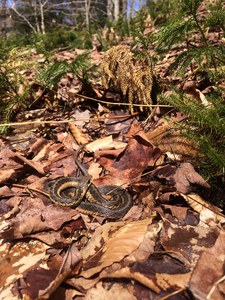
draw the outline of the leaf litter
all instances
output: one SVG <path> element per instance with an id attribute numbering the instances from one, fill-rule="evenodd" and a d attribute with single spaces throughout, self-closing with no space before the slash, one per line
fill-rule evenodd
<path id="1" fill-rule="evenodd" d="M 1 240 L 0 253 L 0 291 L 1 299 L 165 299 L 224 299 L 225 290 L 224 269 L 224 216 L 218 208 L 206 202 L 203 196 L 210 192 L 210 186 L 196 171 L 194 167 L 184 154 L 197 155 L 197 150 L 185 141 L 175 145 L 173 137 L 169 136 L 167 130 L 171 128 L 171 124 L 161 120 L 145 128 L 136 115 L 129 115 L 129 111 L 121 110 L 111 111 L 102 105 L 98 107 L 98 117 L 89 106 L 82 109 L 81 103 L 69 116 L 60 114 L 56 111 L 49 114 L 50 121 L 75 116 L 77 120 L 68 124 L 43 124 L 36 126 L 27 126 L 20 130 L 14 126 L 11 136 L 0 139 L 0 162 L 1 168 L 0 207 L 1 217 L 0 236 Z M 75 208 L 55 206 L 43 192 L 46 182 L 62 176 L 72 176 L 80 174 L 73 157 L 80 144 L 88 143 L 79 158 L 92 177 L 92 182 L 97 186 L 112 184 L 126 188 L 133 198 L 133 206 L 122 219 L 114 221 L 102 217 L 83 214 Z M 74 80 L 74 87 L 70 84 L 67 98 L 71 100 L 80 90 L 78 82 Z M 71 53 L 60 54 L 62 59 L 74 57 Z M 66 76 L 61 83 L 65 85 L 68 79 Z M 184 155 L 179 160 L 177 155 Z"/>

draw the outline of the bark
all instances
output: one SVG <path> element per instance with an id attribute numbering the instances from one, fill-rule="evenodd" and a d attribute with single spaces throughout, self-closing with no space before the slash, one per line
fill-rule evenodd
<path id="1" fill-rule="evenodd" d="M 4 36 L 6 36 L 7 30 L 7 23 L 6 25 L 7 20 L 6 5 L 6 0 L 2 0 L 1 9 L 1 21 L 2 23 L 1 28 L 1 32 L 2 32 Z"/>
<path id="2" fill-rule="evenodd" d="M 114 19 L 117 20 L 118 20 L 120 11 L 119 8 L 119 0 L 114 0 Z"/>
<path id="3" fill-rule="evenodd" d="M 90 2 L 92 1 L 88 0 L 85 0 L 85 19 L 86 27 L 89 28 L 89 23 L 90 23 L 89 19 L 90 13 Z"/>
<path id="4" fill-rule="evenodd" d="M 34 33 L 37 33 L 37 30 L 35 28 L 31 23 L 26 16 L 22 14 L 16 9 L 15 4 L 13 1 L 9 1 L 10 6 L 13 11 L 21 18 L 23 19 L 32 30 Z"/>
<path id="5" fill-rule="evenodd" d="M 48 2 L 48 0 L 47 0 L 44 2 L 43 3 L 39 0 L 40 12 L 41 22 L 40 26 L 41 24 L 41 28 L 42 34 L 45 34 L 45 20 L 44 11 L 44 7 Z"/>
<path id="6" fill-rule="evenodd" d="M 122 0 L 122 14 L 124 18 L 127 18 L 127 0 Z"/>
<path id="7" fill-rule="evenodd" d="M 108 0 L 107 3 L 107 19 L 111 21 L 113 18 L 113 0 Z"/>
<path id="8" fill-rule="evenodd" d="M 129 18 L 131 18 L 135 10 L 134 9 L 135 4 L 135 0 L 131 0 L 130 3 L 129 14 Z"/>

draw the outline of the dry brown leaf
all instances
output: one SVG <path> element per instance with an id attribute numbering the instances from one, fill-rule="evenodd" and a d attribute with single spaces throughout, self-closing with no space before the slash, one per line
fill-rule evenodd
<path id="1" fill-rule="evenodd" d="M 191 278 L 190 283 L 190 289 L 194 295 L 197 299 L 224 300 L 224 294 L 222 290 L 224 291 L 225 287 L 225 283 L 224 279 L 221 283 L 221 287 L 219 287 L 219 281 L 224 275 L 225 250 L 225 231 L 222 229 L 215 244 L 210 248 L 205 250 L 202 254 L 196 265 Z"/>
<path id="2" fill-rule="evenodd" d="M 118 141 L 114 141 L 112 135 L 111 135 L 100 139 L 98 139 L 92 142 L 85 146 L 88 151 L 94 152 L 101 149 L 103 150 L 110 149 L 119 149 L 123 148 L 128 144 Z"/>
<path id="3" fill-rule="evenodd" d="M 82 260 L 82 256 L 75 245 L 73 244 L 69 249 L 65 255 L 63 262 L 59 271 L 57 275 L 53 281 L 43 290 L 39 291 L 37 300 L 40 299 L 49 299 L 49 297 L 72 272 L 75 266 Z"/>
<path id="4" fill-rule="evenodd" d="M 43 159 L 46 155 L 48 151 L 49 145 L 49 141 L 43 138 L 37 138 L 30 146 L 28 153 L 33 155 L 34 156 L 33 161 L 39 161 Z"/>
<path id="5" fill-rule="evenodd" d="M 0 188 L 0 197 L 6 198 L 7 197 L 11 197 L 15 195 L 14 191 L 9 188 L 9 187 L 5 185 L 1 187 Z"/>
<path id="6" fill-rule="evenodd" d="M 1 264 L 0 273 L 0 295 L 1 300 L 5 300 L 14 299 L 11 293 L 12 285 L 17 279 L 21 278 L 23 272 L 34 266 L 38 264 L 43 264 L 43 262 L 47 260 L 48 256 L 45 254 L 48 247 L 44 244 L 38 241 L 29 241 L 24 242 L 18 242 L 13 246 L 9 244 L 5 243 L 1 245 L 0 250 L 0 266 Z"/>
<path id="7" fill-rule="evenodd" d="M 116 283 L 113 284 L 108 287 L 106 285 L 105 289 L 103 285 L 101 282 L 97 284 L 96 288 L 93 288 L 89 290 L 84 298 L 86 300 L 113 300 L 117 299 L 122 300 L 136 300 L 137 298 L 126 288 L 123 285 Z"/>
<path id="8" fill-rule="evenodd" d="M 126 134 L 134 120 L 133 118 L 123 118 L 125 117 L 118 118 L 118 117 L 123 115 L 124 114 L 124 110 L 117 110 L 113 111 L 109 111 L 109 118 L 105 120 L 106 130 L 109 134 L 116 134 L 116 135 L 120 134 L 121 137 L 124 134 Z M 113 119 L 114 115 L 116 119 Z M 117 99 L 116 101 L 118 101 Z"/>
<path id="9" fill-rule="evenodd" d="M 70 221 L 74 216 L 78 214 L 76 210 L 69 208 L 61 207 L 54 205 L 45 206 L 41 199 L 37 198 L 24 198 L 22 202 L 20 198 L 16 199 L 19 203 L 17 209 L 17 214 L 12 218 L 7 221 L 8 226 L 4 229 L 0 231 L 0 235 L 6 239 L 21 238 L 40 231 L 52 229 L 57 230 L 61 227 L 63 223 Z"/>
<path id="10" fill-rule="evenodd" d="M 128 267 L 126 267 L 119 270 L 103 276 L 100 277 L 103 278 L 127 278 L 135 280 L 146 286 L 155 292 L 158 293 L 160 292 L 160 288 L 153 282 L 154 281 L 143 274 L 142 274 L 138 272 L 134 272 Z"/>
<path id="11" fill-rule="evenodd" d="M 73 277 L 67 280 L 68 283 L 76 289 L 83 291 L 87 291 L 96 285 L 99 281 L 99 277 L 95 277 L 90 279 L 87 279 L 83 277 L 79 276 L 80 277 Z"/>
<path id="12" fill-rule="evenodd" d="M 11 169 L 6 169 L 8 170 L 1 169 L 0 172 L 0 184 L 3 184 L 12 178 L 15 172 L 15 170 Z"/>
<path id="13" fill-rule="evenodd" d="M 122 225 L 118 230 L 112 233 L 108 240 L 103 240 L 104 244 L 101 248 L 95 249 L 95 255 L 89 258 L 84 261 L 84 269 L 81 274 L 82 277 L 88 278 L 101 271 L 102 269 L 111 265 L 115 262 L 119 262 L 126 256 L 131 254 L 140 244 L 143 240 L 147 230 L 148 225 L 152 223 L 152 218 L 151 218 L 140 221 L 136 221 L 126 224 Z M 86 249 L 85 248 L 80 252 L 85 253 Z M 94 267 L 92 264 L 95 260 Z M 92 240 L 88 243 L 91 244 Z M 104 231 L 104 224 L 103 229 Z M 94 241 L 95 244 L 95 238 Z M 101 254 L 101 256 L 98 255 Z"/>
<path id="14" fill-rule="evenodd" d="M 82 145 L 83 144 L 88 143 L 89 140 L 88 139 L 86 136 L 79 127 L 74 124 L 70 122 L 69 121 L 68 125 L 72 134 L 74 138 L 77 142 L 77 143 Z"/>
<path id="15" fill-rule="evenodd" d="M 45 172 L 43 166 L 41 162 L 33 161 L 34 160 L 29 160 L 25 157 L 21 155 L 18 153 L 17 153 L 14 155 L 18 158 L 24 163 L 34 169 L 39 173 L 42 175 L 45 175 Z"/>
<path id="16" fill-rule="evenodd" d="M 140 207 L 136 205 L 133 205 L 131 208 L 123 218 L 124 222 L 126 220 L 132 219 L 133 220 L 139 220 L 141 217 L 143 209 Z"/>
<path id="17" fill-rule="evenodd" d="M 155 165 L 161 154 L 160 150 L 155 148 L 141 136 L 145 134 L 142 132 L 139 126 L 128 133 L 132 136 L 132 131 L 136 132 L 135 138 L 130 138 L 127 146 L 118 156 L 113 158 L 109 157 L 108 153 L 103 153 L 99 160 L 99 163 L 107 168 L 108 174 L 103 177 L 101 177 L 97 180 L 94 181 L 97 186 L 111 184 L 118 185 L 122 185 L 125 187 L 133 180 L 142 173 L 145 168 L 149 166 Z"/>
<path id="18" fill-rule="evenodd" d="M 127 257 L 124 260 L 126 263 L 139 262 L 146 260 L 149 256 L 149 255 L 153 253 L 154 251 L 155 244 L 159 233 L 162 228 L 162 222 L 160 221 L 156 222 L 158 223 L 154 223 L 148 226 L 148 230 L 142 242 L 138 248 L 132 253 Z"/>
<path id="19" fill-rule="evenodd" d="M 171 212 L 173 216 L 177 218 L 179 221 L 179 222 L 183 223 L 185 220 L 187 215 L 188 209 L 188 207 L 177 206 L 173 205 L 164 205 L 162 206 L 166 208 L 166 209 L 170 209 Z"/>
<path id="20" fill-rule="evenodd" d="M 157 284 L 162 290 L 166 290 L 173 287 L 177 288 L 178 287 L 184 289 L 187 287 L 191 276 L 191 272 L 187 272 L 189 273 L 181 274 L 156 274 L 156 280 Z"/>
<path id="21" fill-rule="evenodd" d="M 85 262 L 87 259 L 88 261 L 89 257 L 96 255 L 96 249 L 100 249 L 105 242 L 109 239 L 111 232 L 117 231 L 120 227 L 124 226 L 127 223 L 120 221 L 122 222 L 113 222 L 107 223 L 101 226 L 98 224 L 97 228 L 94 224 L 88 226 L 92 226 L 90 229 L 95 231 L 90 241 L 86 246 L 84 249 L 81 249 L 81 253 Z M 85 215 L 84 215 L 88 220 L 87 222 L 84 218 L 84 221 L 87 227 L 89 219 L 89 217 Z"/>
<path id="22" fill-rule="evenodd" d="M 201 175 L 200 175 L 195 171 L 193 166 L 189 163 L 181 163 L 177 169 L 173 177 L 175 182 L 175 186 L 177 190 L 178 191 L 185 194 L 189 193 L 193 190 L 192 185 L 197 185 L 205 188 L 208 189 L 210 188 L 209 184 L 205 181 Z"/>
<path id="23" fill-rule="evenodd" d="M 203 199 L 197 194 L 192 193 L 187 195 L 185 195 L 181 193 L 176 193 L 183 197 L 188 204 L 196 211 L 200 214 L 200 220 L 201 220 L 203 224 L 212 225 L 212 226 L 218 223 L 224 224 L 225 222 L 225 217 L 221 212 L 221 210 L 217 207 L 207 202 Z"/>
<path id="24" fill-rule="evenodd" d="M 42 149 L 40 150 L 41 152 L 41 154 L 37 153 L 38 158 L 39 156 L 40 161 L 43 161 L 43 159 L 46 159 L 45 165 L 48 165 L 60 159 L 65 156 L 65 153 L 61 153 L 59 152 L 63 150 L 63 145 L 61 144 L 53 144 L 49 143 L 46 148 L 47 149 L 43 149 L 43 153 L 42 154 Z M 68 157 L 68 152 L 66 152 L 66 153 Z M 35 161 L 35 158 L 34 159 Z"/>
<path id="25" fill-rule="evenodd" d="M 168 221 L 164 221 L 164 234 L 162 235 L 160 240 L 162 245 L 166 251 L 172 252 L 182 256 L 189 261 L 190 267 L 194 267 L 198 260 L 200 255 L 205 249 L 213 246 L 218 236 L 219 232 L 219 228 L 217 227 L 194 226 L 187 225 L 185 226 L 180 226 L 172 223 Z M 185 264 L 188 266 L 188 263 Z"/>
<path id="26" fill-rule="evenodd" d="M 48 157 L 50 148 L 51 148 L 51 144 L 46 141 L 47 140 L 41 141 L 43 140 L 38 140 L 31 146 L 34 146 L 30 149 L 29 153 L 31 153 L 36 156 L 34 156 L 33 161 L 42 161 Z"/>
<path id="27" fill-rule="evenodd" d="M 88 169 L 88 173 L 91 175 L 92 179 L 100 178 L 99 177 L 102 171 L 102 168 L 98 163 L 92 162 L 89 168 Z"/>

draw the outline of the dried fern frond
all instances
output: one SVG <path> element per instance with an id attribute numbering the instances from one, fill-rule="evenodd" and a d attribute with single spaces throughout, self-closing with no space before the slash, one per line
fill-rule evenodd
<path id="1" fill-rule="evenodd" d="M 27 96 L 31 90 L 31 86 L 32 78 L 34 79 L 40 69 L 40 65 L 38 61 L 33 58 L 34 54 L 36 53 L 34 49 L 24 47 L 19 48 L 14 48 L 9 54 L 6 59 L 2 59 L 0 62 L 1 63 L 0 72 L 0 88 L 1 92 L 0 107 L 0 121 L 3 123 L 7 123 L 11 119 L 12 115 L 22 107 L 24 107 L 28 104 L 27 101 Z M 28 72 L 29 76 L 26 76 Z M 1 132 L 5 131 L 3 129 Z"/>
<path id="2" fill-rule="evenodd" d="M 135 103 L 149 105 L 149 110 L 152 103 L 151 95 L 152 85 L 153 79 L 152 78 L 151 59 L 150 54 L 147 50 L 143 50 L 143 52 L 139 55 L 133 51 L 130 46 L 124 45 L 120 45 L 113 47 L 106 52 L 101 64 L 102 82 L 103 85 L 106 89 L 112 86 L 113 87 L 120 92 L 121 92 L 125 100 L 128 99 L 131 107 L 130 109 L 133 113 L 133 104 Z"/>

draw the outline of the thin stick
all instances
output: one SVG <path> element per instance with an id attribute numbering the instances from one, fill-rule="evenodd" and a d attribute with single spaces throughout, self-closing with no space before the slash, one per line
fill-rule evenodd
<path id="1" fill-rule="evenodd" d="M 224 276 L 220 278 L 220 279 L 215 282 L 208 294 L 206 298 L 206 299 L 210 299 L 212 295 L 215 290 L 215 289 L 218 285 L 219 284 L 225 280 L 225 274 Z"/>
<path id="2" fill-rule="evenodd" d="M 159 300 L 165 300 L 171 298 L 171 296 L 178 294 L 185 290 L 184 288 L 180 288 L 180 289 L 173 292 L 163 297 L 159 298 Z"/>
<path id="3" fill-rule="evenodd" d="M 112 105 L 116 105 L 121 106 L 119 105 L 128 106 L 147 107 L 173 107 L 170 105 L 165 105 L 153 104 L 155 105 L 151 104 L 135 104 L 120 102 L 115 102 L 105 101 L 101 100 L 86 96 L 80 94 L 76 94 L 76 96 L 89 100 L 90 100 L 101 103 L 106 104 Z"/>
<path id="4" fill-rule="evenodd" d="M 130 118 L 139 114 L 138 112 L 136 113 L 130 114 L 118 116 L 99 117 L 89 118 L 78 118 L 74 119 L 56 120 L 51 120 L 47 121 L 43 120 L 30 121 L 20 122 L 8 123 L 0 124 L 0 127 L 9 126 L 22 126 L 32 124 L 49 124 L 56 123 L 56 124 L 73 122 L 80 121 L 94 121 L 110 119 Z"/>
<path id="5" fill-rule="evenodd" d="M 27 185 L 17 184 L 13 184 L 12 186 L 21 188 L 25 188 L 31 191 L 37 192 L 42 194 L 48 197 L 49 197 L 49 193 L 46 192 L 42 190 L 30 187 Z"/>

